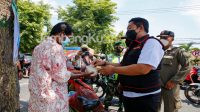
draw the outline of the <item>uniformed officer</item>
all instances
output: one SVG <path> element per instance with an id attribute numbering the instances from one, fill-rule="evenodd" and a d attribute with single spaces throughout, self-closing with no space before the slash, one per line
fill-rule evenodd
<path id="1" fill-rule="evenodd" d="M 161 90 L 160 85 L 160 76 L 158 70 L 157 72 L 157 68 L 164 54 L 163 46 L 159 40 L 155 38 L 148 35 L 149 28 L 149 24 L 147 20 L 143 18 L 137 17 L 138 18 L 133 18 L 130 20 L 128 25 L 125 39 L 126 39 L 127 50 L 121 62 L 117 64 L 118 63 L 111 63 L 103 61 L 98 60 L 92 63 L 97 66 L 98 65 L 103 67 L 100 71 L 102 74 L 109 75 L 116 73 L 119 75 L 119 81 L 122 87 L 123 93 L 123 101 L 124 107 L 126 112 L 156 112 L 158 111 L 158 107 L 160 103 L 160 94 Z"/>
<path id="2" fill-rule="evenodd" d="M 165 54 L 162 60 L 160 73 L 161 77 L 161 84 L 162 82 L 161 89 L 161 97 L 164 102 L 164 112 L 177 112 L 181 107 L 181 103 L 179 93 L 180 89 L 179 84 L 180 83 L 185 79 L 186 73 L 187 72 L 189 71 L 189 63 L 188 58 L 186 54 L 184 51 L 177 47 L 172 46 L 172 45 L 174 38 L 174 33 L 171 31 L 164 30 L 158 36 L 163 43 L 165 43 L 167 48 L 168 48 L 165 52 Z"/>

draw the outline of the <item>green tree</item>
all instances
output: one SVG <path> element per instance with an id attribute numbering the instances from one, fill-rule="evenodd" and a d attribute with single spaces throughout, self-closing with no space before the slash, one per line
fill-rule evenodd
<path id="1" fill-rule="evenodd" d="M 125 35 L 124 34 L 122 30 L 121 32 L 120 32 L 116 35 L 112 35 L 108 36 L 110 35 L 104 37 L 106 41 L 107 40 L 109 41 L 104 42 L 101 46 L 101 52 L 107 54 L 113 53 L 114 51 L 114 43 L 118 41 L 121 41 L 125 47 L 125 41 L 121 40 L 121 37 Z"/>
<path id="2" fill-rule="evenodd" d="M 192 41 L 191 43 L 183 44 L 180 45 L 180 48 L 184 49 L 187 53 L 188 52 L 190 51 L 193 44 Z"/>
<path id="3" fill-rule="evenodd" d="M 180 48 L 184 49 L 189 55 L 190 53 L 190 61 L 192 65 L 198 65 L 198 64 L 200 60 L 200 58 L 198 57 L 196 57 L 192 56 L 192 51 L 196 51 L 200 49 L 198 48 L 192 47 L 194 43 L 190 42 L 192 43 L 182 44 L 181 43 Z"/>
<path id="4" fill-rule="evenodd" d="M 48 30 L 51 25 L 50 24 L 51 13 L 50 15 L 50 5 L 46 4 L 45 5 L 42 1 L 38 4 L 33 3 L 28 0 L 18 0 L 19 15 L 20 27 L 21 32 L 20 37 L 21 37 L 20 50 L 22 52 L 32 52 L 32 51 L 36 45 L 38 45 L 44 38 L 46 34 L 43 29 L 45 28 L 43 27 L 47 27 Z"/>
<path id="5" fill-rule="evenodd" d="M 196 51 L 200 50 L 200 49 L 195 47 L 196 48 L 191 48 L 192 51 Z"/>
<path id="6" fill-rule="evenodd" d="M 110 0 L 73 0 L 74 5 L 70 6 L 68 4 L 65 9 L 61 8 L 58 11 L 58 18 L 69 23 L 73 27 L 75 36 L 81 36 L 84 41 L 91 47 L 95 49 L 95 51 L 104 52 L 106 51 L 103 46 L 107 46 L 107 44 L 111 43 L 115 38 L 114 32 L 112 28 L 112 23 L 117 19 L 113 14 L 115 13 L 116 5 L 115 3 Z M 79 46 L 84 43 L 80 42 L 81 38 L 77 39 L 73 45 L 79 45 Z M 93 38 L 97 41 L 96 42 L 92 40 L 91 39 L 91 42 L 89 37 L 95 37 Z M 108 51 L 109 51 L 109 49 L 105 49 Z M 89 38 L 84 38 L 84 37 L 88 37 Z"/>

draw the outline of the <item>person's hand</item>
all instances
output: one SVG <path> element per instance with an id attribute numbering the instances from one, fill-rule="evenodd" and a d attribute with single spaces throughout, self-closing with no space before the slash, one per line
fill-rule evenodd
<path id="1" fill-rule="evenodd" d="M 95 59 L 92 63 L 92 65 L 96 66 L 94 67 L 99 66 L 105 66 L 106 62 L 98 59 L 96 61 Z"/>
<path id="2" fill-rule="evenodd" d="M 108 65 L 101 67 L 102 68 L 98 71 L 102 74 L 105 75 L 110 75 L 114 74 L 114 66 L 111 65 Z"/>
<path id="3" fill-rule="evenodd" d="M 165 88 L 170 90 L 174 88 L 176 84 L 176 83 L 170 80 L 171 81 L 168 81 L 165 87 Z"/>
<path id="4" fill-rule="evenodd" d="M 80 74 L 83 73 L 79 70 L 71 70 L 72 73 L 76 74 Z"/>
<path id="5" fill-rule="evenodd" d="M 85 72 L 81 74 L 83 75 L 81 76 L 88 78 L 93 77 L 94 72 L 90 72 L 90 73 Z"/>

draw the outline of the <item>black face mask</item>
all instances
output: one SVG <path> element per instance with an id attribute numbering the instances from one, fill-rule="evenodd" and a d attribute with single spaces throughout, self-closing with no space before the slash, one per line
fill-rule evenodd
<path id="1" fill-rule="evenodd" d="M 135 30 L 128 30 L 126 33 L 126 41 L 125 42 L 127 47 L 129 47 L 132 41 L 134 41 L 136 39 L 137 33 L 136 34 Z"/>
<path id="2" fill-rule="evenodd" d="M 123 50 L 124 49 L 116 48 L 115 51 L 116 53 L 120 54 Z"/>

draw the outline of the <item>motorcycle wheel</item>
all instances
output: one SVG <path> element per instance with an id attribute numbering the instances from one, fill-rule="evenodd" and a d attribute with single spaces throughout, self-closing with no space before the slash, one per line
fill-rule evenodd
<path id="1" fill-rule="evenodd" d="M 198 87 L 193 86 L 189 86 L 184 92 L 186 98 L 191 102 L 195 104 L 196 104 L 200 105 L 200 96 L 199 93 L 200 95 L 200 90 L 197 90 Z"/>
<path id="2" fill-rule="evenodd" d="M 93 85 L 93 89 L 96 93 L 99 98 L 101 98 L 105 95 L 105 91 L 103 87 L 97 84 L 93 84 L 92 87 Z"/>
<path id="3" fill-rule="evenodd" d="M 184 81 L 181 85 L 180 83 L 180 89 L 185 90 L 189 87 L 189 84 L 185 82 Z"/>

